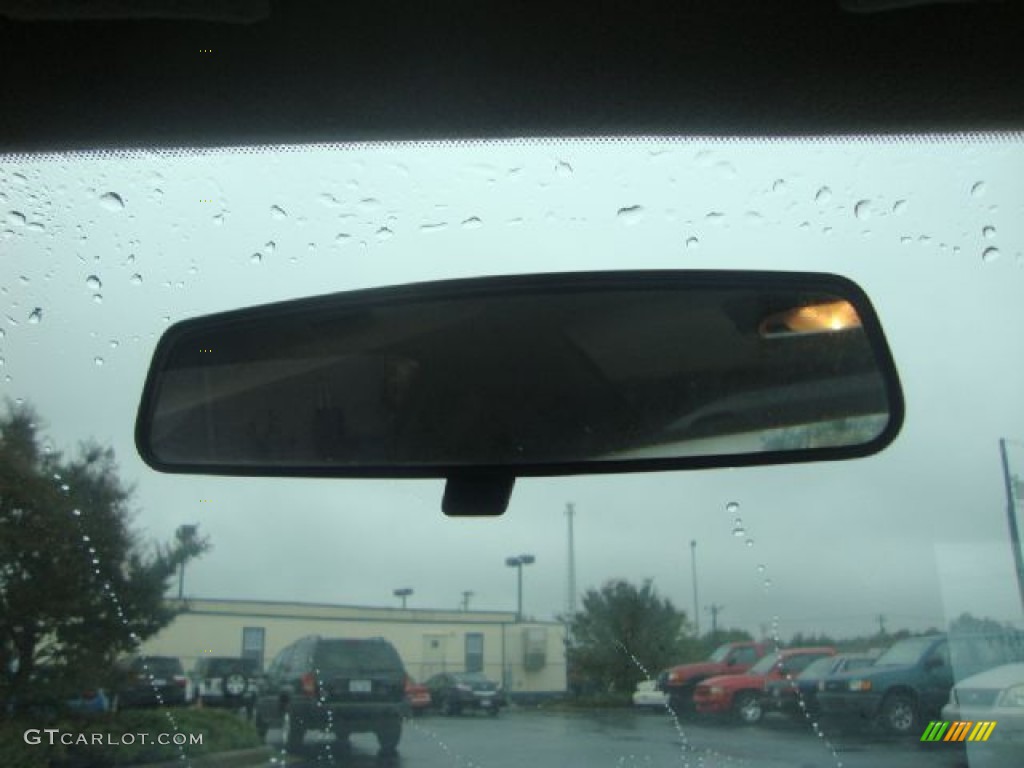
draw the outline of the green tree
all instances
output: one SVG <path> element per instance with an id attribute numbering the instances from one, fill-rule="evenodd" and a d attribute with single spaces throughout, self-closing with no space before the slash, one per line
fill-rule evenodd
<path id="1" fill-rule="evenodd" d="M 568 661 L 575 674 L 604 690 L 631 691 L 647 674 L 656 675 L 661 669 L 678 662 L 689 639 L 685 634 L 688 629 L 685 614 L 676 610 L 670 601 L 659 596 L 651 581 L 646 579 L 640 588 L 624 580 L 610 580 L 599 589 L 590 589 L 582 597 L 582 610 L 569 618 L 571 641 L 568 650 Z"/>
<path id="2" fill-rule="evenodd" d="M 12 713 L 23 703 L 45 694 L 58 701 L 71 692 L 103 682 L 95 678 L 111 668 L 113 660 L 167 625 L 175 614 L 163 598 L 178 565 L 204 552 L 209 544 L 198 539 L 147 548 L 130 528 L 132 490 L 121 485 L 112 449 L 92 443 L 81 444 L 74 458 L 66 459 L 52 449 L 40 447 L 36 416 L 30 408 L 8 406 L 0 421 L 0 701 L 7 701 L 2 711 Z"/>

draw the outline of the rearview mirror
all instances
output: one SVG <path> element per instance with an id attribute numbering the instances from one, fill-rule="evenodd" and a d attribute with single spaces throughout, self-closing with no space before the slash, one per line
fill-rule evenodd
<path id="1" fill-rule="evenodd" d="M 680 271 L 555 274 L 469 279 L 358 291 L 273 304 L 186 320 L 168 329 L 156 347 L 135 424 L 137 446 L 143 461 L 159 471 L 235 475 L 448 478 L 444 508 L 450 514 L 502 512 L 515 477 L 731 466 L 865 456 L 891 442 L 902 421 L 903 407 L 898 378 L 880 326 L 864 292 L 847 279 L 823 274 Z"/>

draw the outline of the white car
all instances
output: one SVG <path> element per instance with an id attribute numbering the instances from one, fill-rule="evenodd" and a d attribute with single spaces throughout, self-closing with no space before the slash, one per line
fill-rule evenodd
<path id="1" fill-rule="evenodd" d="M 657 689 L 657 680 L 646 680 L 638 682 L 636 690 L 633 694 L 633 705 L 641 709 L 656 708 L 663 708 L 667 706 L 668 700 L 667 694 Z"/>
<path id="2" fill-rule="evenodd" d="M 951 691 L 949 700 L 942 710 L 942 719 L 949 721 L 996 722 L 990 738 L 998 739 L 1002 736 L 1012 735 L 1018 738 L 1024 736 L 1024 663 L 1012 663 L 993 668 L 960 681 Z"/>

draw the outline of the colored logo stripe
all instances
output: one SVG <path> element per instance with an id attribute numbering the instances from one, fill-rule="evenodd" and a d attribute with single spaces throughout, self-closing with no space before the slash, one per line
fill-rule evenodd
<path id="1" fill-rule="evenodd" d="M 987 741 L 993 730 L 996 724 L 995 720 L 987 722 L 979 722 L 975 727 L 968 739 L 971 741 Z"/>
<path id="2" fill-rule="evenodd" d="M 937 741 L 941 739 L 943 735 L 949 727 L 949 722 L 939 721 L 931 721 L 921 737 L 921 741 Z"/>
<path id="3" fill-rule="evenodd" d="M 976 723 L 972 721 L 930 721 L 921 737 L 920 741 L 931 741 L 962 742 L 966 740 L 971 741 L 987 741 L 996 726 L 996 721 L 980 721 Z"/>

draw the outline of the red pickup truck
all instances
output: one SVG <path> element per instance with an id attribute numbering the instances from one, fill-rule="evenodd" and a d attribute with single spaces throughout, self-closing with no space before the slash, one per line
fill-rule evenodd
<path id="1" fill-rule="evenodd" d="M 767 648 L 765 644 L 754 642 L 734 642 L 720 645 L 705 661 L 676 666 L 664 671 L 659 677 L 658 688 L 669 695 L 670 706 L 677 713 L 692 711 L 694 691 L 698 683 L 710 677 L 727 674 L 738 674 L 746 671 L 767 653 Z"/>
<path id="2" fill-rule="evenodd" d="M 763 658 L 747 672 L 742 674 L 730 674 L 706 679 L 697 686 L 693 699 L 697 712 L 701 714 L 731 714 L 741 723 L 750 725 L 760 722 L 764 712 L 766 682 L 793 678 L 814 661 L 825 656 L 834 656 L 837 649 L 827 646 L 784 649 Z"/>

